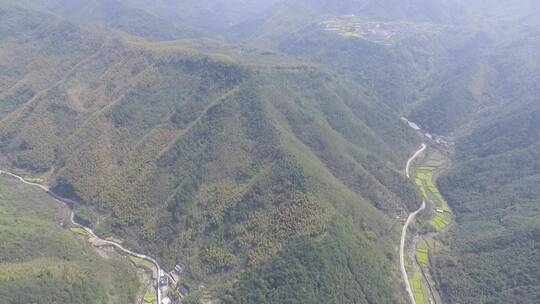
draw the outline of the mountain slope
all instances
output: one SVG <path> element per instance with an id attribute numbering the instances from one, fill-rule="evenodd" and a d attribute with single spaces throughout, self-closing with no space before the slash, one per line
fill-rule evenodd
<path id="1" fill-rule="evenodd" d="M 389 108 L 375 100 L 366 90 L 319 67 L 267 52 L 243 49 L 206 40 L 165 43 L 151 43 L 110 33 L 89 31 L 57 18 L 15 8 L 4 8 L 2 45 L 14 49 L 42 68 L 35 70 L 23 65 L 16 65 L 11 56 L 5 56 L 0 65 L 10 72 L 1 85 L 4 90 L 0 133 L 3 161 L 7 165 L 46 175 L 47 181 L 57 192 L 83 202 L 76 207 L 77 216 L 101 233 L 113 233 L 126 239 L 126 245 L 159 257 L 167 269 L 181 260 L 187 267 L 183 282 L 191 288 L 205 282 L 206 290 L 193 289 L 192 301 L 203 295 L 246 302 L 254 300 L 245 292 L 247 288 L 272 303 L 293 292 L 285 285 L 275 285 L 270 278 L 261 277 L 269 284 L 254 290 L 250 286 L 271 264 L 295 261 L 296 272 L 304 277 L 304 284 L 332 281 L 337 272 L 317 274 L 316 264 L 343 269 L 343 279 L 354 279 L 355 292 L 342 296 L 327 293 L 324 289 L 296 290 L 294 297 L 319 298 L 341 303 L 401 303 L 395 244 L 399 227 L 389 217 L 416 207 L 418 201 L 415 189 L 400 174 L 403 164 L 418 140 Z M 314 264 L 306 263 L 298 249 L 306 246 L 313 249 Z M 335 288 L 348 289 L 344 281 L 335 283 Z M 269 295 L 268 288 L 281 294 L 276 297 Z M 38 29 L 26 22 L 43 24 Z M 83 42 L 84 47 L 70 48 Z M 64 39 L 67 31 L 72 39 Z"/>
<path id="2" fill-rule="evenodd" d="M 35 10 L 53 13 L 68 19 L 76 23 L 81 23 L 91 26 L 101 26 L 106 27 L 138 36 L 157 41 L 168 40 L 197 36 L 199 31 L 191 27 L 174 24 L 147 11 L 130 5 L 126 1 L 120 0 L 91 0 L 87 1 L 77 0 L 24 0 L 17 3 L 12 3 L 5 1 L 7 4 L 16 5 L 26 8 L 31 8 Z"/>
<path id="3" fill-rule="evenodd" d="M 539 259 L 538 191 L 540 166 L 538 155 L 540 139 L 538 88 L 540 82 L 537 76 L 540 67 L 537 54 L 539 39 L 535 34 L 539 20 L 534 14 L 537 4 L 530 5 L 527 10 L 520 10 L 520 5 L 506 2 L 505 19 L 511 24 L 520 24 L 500 32 L 496 47 L 490 54 L 489 64 L 493 67 L 491 85 L 483 87 L 484 107 L 457 140 L 455 166 L 439 181 L 443 191 L 456 212 L 458 224 L 449 237 L 448 246 L 437 259 L 438 278 L 446 303 L 528 303 L 537 302 L 540 293 L 538 289 L 540 278 L 537 265 L 533 262 Z M 529 16 L 525 20 L 518 16 Z"/>
<path id="4" fill-rule="evenodd" d="M 479 299 L 483 302 L 519 303 L 534 302 L 539 297 L 538 284 L 540 279 L 537 267 L 531 262 L 539 259 L 538 224 L 538 202 L 539 168 L 538 153 L 540 146 L 539 127 L 538 78 L 522 76 L 536 74 L 538 63 L 536 59 L 522 61 L 525 56 L 504 56 L 505 61 L 521 60 L 510 65 L 514 73 L 504 73 L 509 77 L 504 79 L 493 98 L 499 99 L 500 108 L 488 110 L 473 126 L 471 131 L 457 142 L 457 164 L 441 181 L 442 190 L 457 212 L 459 225 L 452 234 L 446 253 L 437 260 L 444 275 L 439 274 L 442 290 L 449 303 L 461 303 Z M 527 54 L 522 44 L 513 51 L 519 50 L 518 54 Z"/>
<path id="5" fill-rule="evenodd" d="M 23 302 L 36 303 L 126 303 L 134 301 L 139 287 L 136 273 L 125 261 L 113 256 L 102 257 L 96 253 L 94 248 L 77 238 L 73 233 L 62 228 L 59 223 L 69 221 L 65 208 L 42 191 L 33 189 L 3 174 L 0 178 L 0 240 L 2 247 L 0 254 L 0 296 L 3 303 L 19 303 Z"/>
<path id="6" fill-rule="evenodd" d="M 521 37 L 534 37 L 538 19 L 535 14 L 540 9 L 536 3 L 529 1 L 515 3 L 507 1 L 492 2 L 451 0 L 447 1 L 320 1 L 285 1 L 277 3 L 262 14 L 245 23 L 234 26 L 230 31 L 230 40 L 276 49 L 290 55 L 307 58 L 336 70 L 350 78 L 357 80 L 383 102 L 411 118 L 425 129 L 436 133 L 450 133 L 475 120 L 475 114 L 491 106 L 496 106 L 492 93 L 497 87 L 498 76 L 506 70 L 499 65 L 500 52 L 515 43 L 529 43 L 525 41 L 515 42 Z"/>
<path id="7" fill-rule="evenodd" d="M 219 0 L 183 1 L 176 1 L 158 0 L 150 2 L 143 0 L 122 0 L 131 6 L 139 8 L 147 11 L 178 26 L 198 29 L 206 33 L 218 33 L 229 27 L 259 15 L 262 12 L 278 0 Z"/>
<path id="8" fill-rule="evenodd" d="M 448 303 L 466 303 L 472 301 L 504 303 L 524 303 L 536 301 L 539 295 L 538 286 L 540 278 L 536 264 L 531 262 L 540 258 L 538 237 L 539 233 L 538 213 L 539 165 L 538 159 L 539 143 L 538 104 L 532 109 L 528 106 L 526 111 L 511 114 L 479 129 L 471 136 L 458 143 L 457 147 L 462 155 L 457 166 L 440 181 L 445 195 L 456 211 L 459 225 L 452 233 L 447 251 L 437 259 L 438 278 L 444 295 Z"/>

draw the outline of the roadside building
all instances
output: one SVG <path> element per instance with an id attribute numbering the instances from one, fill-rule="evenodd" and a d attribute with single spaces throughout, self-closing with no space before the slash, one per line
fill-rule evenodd
<path id="1" fill-rule="evenodd" d="M 178 265 L 175 265 L 174 270 L 179 276 L 182 272 L 183 274 L 184 268 L 182 264 L 177 264 Z"/>
<path id="2" fill-rule="evenodd" d="M 182 296 L 186 296 L 189 292 L 189 288 L 186 286 L 182 284 L 180 284 L 177 289 L 177 290 Z"/>
<path id="3" fill-rule="evenodd" d="M 162 299 L 162 304 L 171 304 L 171 299 L 167 297 L 166 297 Z"/>
<path id="4" fill-rule="evenodd" d="M 169 277 L 167 276 L 161 276 L 159 281 L 159 285 L 162 286 L 168 286 L 169 282 Z"/>

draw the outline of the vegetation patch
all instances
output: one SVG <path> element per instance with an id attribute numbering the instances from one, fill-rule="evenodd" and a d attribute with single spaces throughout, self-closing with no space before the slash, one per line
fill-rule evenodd
<path id="1" fill-rule="evenodd" d="M 451 210 L 436 186 L 434 180 L 434 174 L 443 164 L 443 160 L 432 154 L 425 164 L 424 164 L 416 170 L 416 174 L 415 183 L 422 195 L 424 199 L 432 204 L 428 210 L 431 210 L 432 214 L 426 225 L 434 231 L 438 232 L 443 230 L 452 222 L 452 215 Z M 416 264 L 413 264 L 408 267 L 411 272 L 410 281 L 414 296 L 417 303 L 428 303 L 429 296 L 424 287 L 420 270 Z M 425 240 L 421 240 L 416 249 L 415 256 L 419 266 L 426 271 L 430 271 L 429 248 L 430 250 L 429 242 Z"/>
<path id="2" fill-rule="evenodd" d="M 427 241 L 423 240 L 419 244 L 416 251 L 416 257 L 418 261 L 422 266 L 429 267 L 429 246 Z"/>
<path id="3" fill-rule="evenodd" d="M 415 182 L 424 199 L 431 201 L 434 205 L 432 207 L 436 213 L 430 220 L 428 223 L 436 231 L 440 231 L 447 227 L 451 223 L 452 217 L 452 212 L 449 206 L 442 196 L 435 184 L 433 178 L 434 171 L 438 167 L 430 167 L 424 166 L 419 170 L 417 171 L 417 175 Z M 430 162 L 431 159 L 427 162 L 435 166 L 435 163 L 442 165 L 441 160 L 437 160 L 436 162 Z M 433 169 L 426 169 L 431 168 Z"/>
<path id="4" fill-rule="evenodd" d="M 156 292 L 154 287 L 150 285 L 147 289 L 145 294 L 143 300 L 145 304 L 155 304 L 157 300 L 157 297 Z"/>
<path id="5" fill-rule="evenodd" d="M 130 261 L 137 267 L 140 268 L 144 268 L 152 271 L 155 269 L 155 265 L 152 263 L 144 259 L 137 257 L 133 256 L 129 256 Z"/>
<path id="6" fill-rule="evenodd" d="M 78 227 L 71 227 L 70 230 L 75 233 L 87 238 L 88 238 L 92 237 L 90 233 L 86 230 L 84 228 Z"/>
<path id="7" fill-rule="evenodd" d="M 415 267 L 413 267 L 414 270 L 412 276 L 410 276 L 410 282 L 411 288 L 413 292 L 414 297 L 417 304 L 428 304 L 428 296 L 427 292 L 424 288 L 424 285 L 419 270 Z"/>
<path id="8" fill-rule="evenodd" d="M 429 222 L 429 223 L 437 232 L 441 231 L 447 227 L 450 224 L 451 220 L 448 215 L 444 214 L 436 214 Z"/>
<path id="9" fill-rule="evenodd" d="M 25 180 L 28 182 L 40 184 L 43 184 L 44 183 L 44 179 L 41 177 L 25 177 Z"/>
<path id="10" fill-rule="evenodd" d="M 237 262 L 237 257 L 228 250 L 224 248 L 214 247 L 203 249 L 199 255 L 200 260 L 202 265 L 211 273 L 216 273 L 226 271 L 235 266 Z"/>

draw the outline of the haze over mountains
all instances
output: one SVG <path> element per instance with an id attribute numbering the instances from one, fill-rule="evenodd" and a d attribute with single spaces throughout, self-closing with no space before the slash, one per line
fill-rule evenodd
<path id="1" fill-rule="evenodd" d="M 187 267 L 182 283 L 191 288 L 186 304 L 211 299 L 227 303 L 407 303 L 398 268 L 399 217 L 420 207 L 421 198 L 413 184 L 402 174 L 406 161 L 423 140 L 399 118 L 406 115 L 428 132 L 453 136 L 458 140 L 452 156 L 453 167 L 440 178 L 440 187 L 455 212 L 457 222 L 442 239 L 445 246 L 433 261 L 437 286 L 445 303 L 533 303 L 540 297 L 538 268 L 539 250 L 538 200 L 540 188 L 539 43 L 540 5 L 533 1 L 500 1 L 424 0 L 396 1 L 255 0 L 213 1 L 122 0 L 102 1 L 27 0 L 19 2 L 1 0 L 0 7 L 0 154 L 2 167 L 42 176 L 55 192 L 81 202 L 75 206 L 76 217 L 102 235 L 117 235 L 129 246 L 157 257 L 168 269 L 180 262 Z M 79 300 L 85 303 L 114 303 L 118 297 Z"/>

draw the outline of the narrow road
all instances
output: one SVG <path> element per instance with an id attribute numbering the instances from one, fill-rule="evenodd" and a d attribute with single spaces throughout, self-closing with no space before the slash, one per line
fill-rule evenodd
<path id="1" fill-rule="evenodd" d="M 410 213 L 403 227 L 401 236 L 400 245 L 400 266 L 404 282 L 412 304 L 416 304 L 414 296 L 408 277 L 405 266 L 405 244 L 406 236 L 409 224 L 413 221 L 416 215 L 420 212 L 426 208 L 426 204 L 424 199 L 420 208 L 414 212 Z M 410 167 L 412 163 L 421 153 L 425 151 L 427 147 L 425 143 L 423 143 L 420 149 L 407 161 L 406 168 L 406 174 L 407 178 L 410 178 Z"/>
<path id="2" fill-rule="evenodd" d="M 418 151 L 416 151 L 414 155 L 407 161 L 406 166 L 406 174 L 407 178 L 410 178 L 410 167 L 412 163 L 420 154 L 426 150 L 427 146 L 424 142 L 421 147 Z"/>
<path id="3" fill-rule="evenodd" d="M 75 212 L 71 211 L 70 218 L 71 223 L 76 226 L 85 230 L 94 238 L 105 244 L 113 246 L 122 252 L 126 254 L 140 258 L 148 261 L 155 265 L 157 272 L 158 277 L 158 281 L 156 282 L 157 302 L 159 304 L 161 303 L 161 292 L 159 286 L 159 279 L 162 274 L 162 270 L 157 261 L 153 258 L 146 255 L 134 252 L 125 248 L 120 244 L 112 241 L 104 240 L 98 237 L 91 228 L 85 226 L 81 224 L 76 222 L 74 218 L 74 213 Z M 23 183 L 29 185 L 33 186 L 38 187 L 57 200 L 66 203 L 71 204 L 75 204 L 76 202 L 72 200 L 64 198 L 58 195 L 53 192 L 47 187 L 43 185 L 36 183 L 26 181 L 23 177 L 7 171 L 0 170 L 0 174 L 4 174 L 12 177 L 17 179 Z"/>

